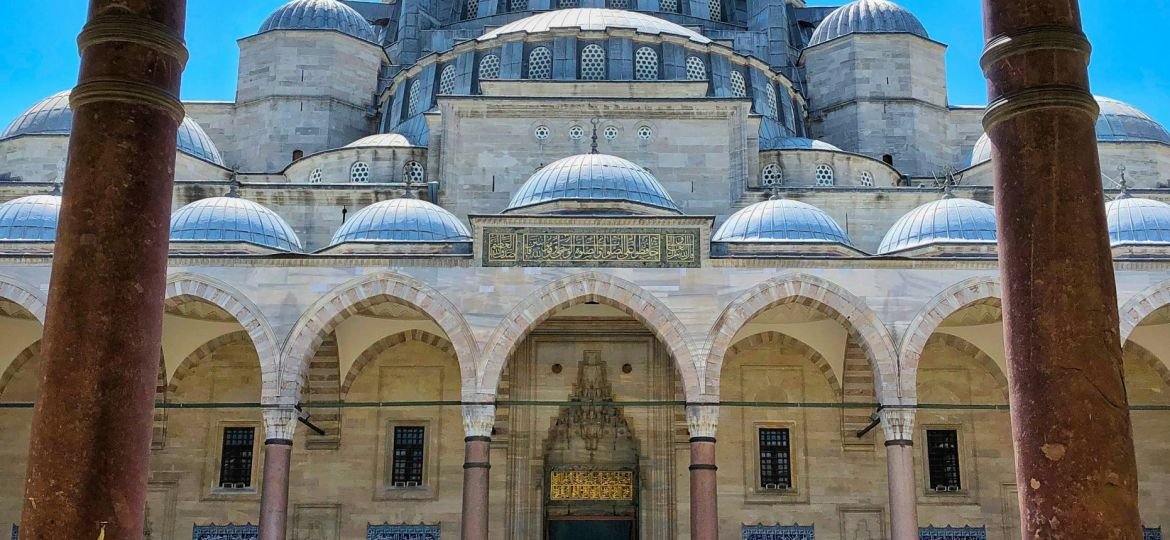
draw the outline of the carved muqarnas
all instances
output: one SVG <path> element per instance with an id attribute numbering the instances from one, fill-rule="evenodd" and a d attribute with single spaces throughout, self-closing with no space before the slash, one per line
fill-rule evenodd
<path id="1" fill-rule="evenodd" d="M 546 456 L 550 465 L 559 464 L 569 465 L 604 464 L 634 466 L 638 463 L 638 445 L 622 409 L 614 403 L 612 389 L 607 377 L 608 368 L 607 363 L 601 360 L 599 351 L 585 351 L 583 359 L 578 368 L 578 376 L 569 400 L 572 404 L 562 407 L 552 424 L 546 444 Z"/>

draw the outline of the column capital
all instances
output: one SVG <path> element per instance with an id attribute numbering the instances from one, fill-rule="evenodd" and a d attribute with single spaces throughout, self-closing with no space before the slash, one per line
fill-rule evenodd
<path id="1" fill-rule="evenodd" d="M 293 441 L 297 425 L 298 412 L 295 408 L 288 406 L 283 406 L 276 405 L 272 406 L 267 406 L 263 411 L 263 418 L 265 434 L 266 439 L 281 439 L 289 441 Z"/>
<path id="2" fill-rule="evenodd" d="M 886 437 L 886 441 L 911 441 L 913 437 L 914 424 L 916 409 L 912 408 L 885 408 L 880 411 L 881 425 Z"/>
<path id="3" fill-rule="evenodd" d="M 688 429 L 690 437 L 714 438 L 716 436 L 719 414 L 719 406 L 714 404 L 696 404 L 686 406 L 686 412 Z"/>
<path id="4" fill-rule="evenodd" d="M 465 436 L 470 437 L 491 437 L 495 422 L 495 404 L 464 404 L 462 407 L 462 414 L 463 424 L 465 431 Z"/>

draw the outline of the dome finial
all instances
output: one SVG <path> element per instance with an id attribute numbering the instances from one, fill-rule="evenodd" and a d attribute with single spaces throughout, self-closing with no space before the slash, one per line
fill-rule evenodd
<path id="1" fill-rule="evenodd" d="M 591 119 L 592 129 L 591 154 L 598 154 L 598 127 L 600 122 L 600 118 L 595 117 Z"/>
<path id="2" fill-rule="evenodd" d="M 769 200 L 780 200 L 784 199 L 784 195 L 781 191 L 781 187 L 780 183 L 776 182 L 770 186 L 771 196 L 770 194 Z"/>
<path id="3" fill-rule="evenodd" d="M 1125 175 L 1126 169 L 1126 165 L 1122 164 L 1118 166 L 1120 180 L 1118 181 L 1120 192 L 1116 199 L 1123 199 L 1128 198 L 1131 196 L 1128 191 L 1128 181 Z"/>
<path id="4" fill-rule="evenodd" d="M 53 188 L 50 190 L 49 195 L 58 196 L 62 196 L 62 183 L 59 181 L 55 181 L 53 184 Z"/>
<path id="5" fill-rule="evenodd" d="M 944 183 L 943 190 L 943 199 L 951 199 L 955 197 L 953 190 L 953 185 L 952 181 L 948 178 Z"/>
<path id="6" fill-rule="evenodd" d="M 239 188 L 239 184 L 238 180 L 233 179 L 229 185 L 229 191 L 223 196 L 231 198 L 240 198 Z"/>

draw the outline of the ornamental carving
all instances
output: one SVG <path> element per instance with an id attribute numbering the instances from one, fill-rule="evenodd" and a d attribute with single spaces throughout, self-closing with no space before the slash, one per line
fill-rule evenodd
<path id="1" fill-rule="evenodd" d="M 634 496 L 634 473 L 630 471 L 589 471 L 585 470 L 569 471 L 551 471 L 550 478 L 550 488 L 549 499 L 555 501 L 631 501 Z"/>
<path id="2" fill-rule="evenodd" d="M 484 230 L 485 244 L 483 255 L 483 265 L 491 267 L 507 266 L 546 267 L 566 266 L 607 267 L 698 267 L 700 263 L 700 229 L 598 228 L 587 229 L 566 227 L 529 228 L 523 227 L 491 227 Z"/>

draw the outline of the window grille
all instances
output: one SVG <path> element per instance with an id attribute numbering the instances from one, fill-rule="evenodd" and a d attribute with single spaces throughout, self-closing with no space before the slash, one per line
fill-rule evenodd
<path id="1" fill-rule="evenodd" d="M 734 97 L 746 97 L 747 94 L 746 89 L 746 85 L 744 77 L 737 71 L 732 71 L 730 75 L 731 92 Z"/>
<path id="2" fill-rule="evenodd" d="M 311 172 L 308 178 L 308 183 L 321 183 L 323 180 L 323 171 L 319 168 L 314 168 Z"/>
<path id="3" fill-rule="evenodd" d="M 563 9 L 564 8 L 574 8 L 579 7 L 579 0 L 558 0 L 558 6 Z"/>
<path id="4" fill-rule="evenodd" d="M 437 525 L 409 525 L 405 524 L 395 525 L 389 524 L 377 525 L 369 524 L 367 528 L 367 533 L 366 540 L 440 540 L 440 527 Z"/>
<path id="5" fill-rule="evenodd" d="M 576 141 L 583 139 L 584 135 L 584 129 L 580 126 L 574 126 L 570 128 L 569 133 L 570 139 Z"/>
<path id="6" fill-rule="evenodd" d="M 478 17 L 478 10 L 479 0 L 467 0 L 465 4 L 465 8 L 464 19 L 472 19 Z"/>
<path id="7" fill-rule="evenodd" d="M 229 524 L 227 525 L 198 525 L 194 526 L 192 540 L 258 540 L 259 536 L 259 526 L 250 524 L 240 525 Z"/>
<path id="8" fill-rule="evenodd" d="M 606 71 L 605 60 L 605 52 L 603 48 L 596 44 L 589 44 L 583 48 L 581 62 L 581 79 L 586 80 L 604 80 Z"/>
<path id="9" fill-rule="evenodd" d="M 404 167 L 404 178 L 407 182 L 417 184 L 424 182 L 425 171 L 422 165 L 416 161 L 408 161 Z"/>
<path id="10" fill-rule="evenodd" d="M 487 80 L 498 79 L 500 75 L 500 60 L 498 56 L 490 53 L 482 58 L 479 65 L 479 80 Z"/>
<path id="11" fill-rule="evenodd" d="M 637 131 L 639 139 L 645 141 L 649 141 L 653 136 L 653 130 L 648 126 L 640 126 Z"/>
<path id="12" fill-rule="evenodd" d="M 722 21 L 722 5 L 721 0 L 709 0 L 709 16 L 710 20 L 715 21 Z"/>
<path id="13" fill-rule="evenodd" d="M 930 527 L 919 527 L 919 540 L 986 540 L 986 529 L 983 527 Z"/>
<path id="14" fill-rule="evenodd" d="M 528 9 L 528 0 L 510 0 L 509 5 L 509 10 L 514 12 L 517 11 L 524 11 Z"/>
<path id="15" fill-rule="evenodd" d="M 425 442 L 424 437 L 424 427 L 418 426 L 396 426 L 394 430 L 393 453 L 391 476 L 391 483 L 397 487 L 410 487 L 422 485 L 423 479 L 424 451 Z"/>
<path id="16" fill-rule="evenodd" d="M 742 528 L 742 540 L 815 540 L 814 526 L 810 526 L 790 525 L 792 526 L 777 525 L 773 526 L 757 525 L 751 526 L 745 524 Z"/>
<path id="17" fill-rule="evenodd" d="M 449 95 L 454 93 L 456 74 L 456 69 L 454 65 L 448 65 L 441 71 L 439 88 L 438 93 L 441 95 Z"/>
<path id="18" fill-rule="evenodd" d="M 927 457 L 929 472 L 929 486 L 932 491 L 938 492 L 959 491 L 961 487 L 958 438 L 957 430 L 927 430 Z"/>
<path id="19" fill-rule="evenodd" d="M 605 139 L 609 141 L 613 141 L 617 139 L 619 135 L 619 132 L 617 128 L 613 126 L 607 126 L 603 132 Z"/>
<path id="20" fill-rule="evenodd" d="M 678 4 L 678 0 L 660 0 L 660 11 L 664 12 L 675 13 L 679 13 Z"/>
<path id="21" fill-rule="evenodd" d="M 550 131 L 548 127 L 544 126 L 538 126 L 534 131 L 534 135 L 537 140 L 542 142 L 548 140 L 550 135 Z"/>
<path id="22" fill-rule="evenodd" d="M 768 113 L 772 118 L 778 118 L 778 111 L 779 111 L 777 94 L 773 85 L 770 81 L 765 88 L 767 101 Z"/>
<path id="23" fill-rule="evenodd" d="M 529 59 L 529 79 L 546 80 L 551 79 L 552 53 L 547 47 L 536 47 L 530 52 Z"/>
<path id="24" fill-rule="evenodd" d="M 613 9 L 629 9 L 629 0 L 607 0 L 607 7 Z"/>
<path id="25" fill-rule="evenodd" d="M 871 172 L 867 171 L 862 171 L 859 180 L 861 185 L 867 187 L 873 187 L 875 184 L 874 178 Z"/>
<path id="26" fill-rule="evenodd" d="M 649 47 L 641 47 L 635 51 L 635 76 L 636 80 L 650 81 L 651 80 L 657 80 L 659 75 L 659 65 L 657 52 L 653 49 Z"/>
<path id="27" fill-rule="evenodd" d="M 831 166 L 825 164 L 821 164 L 816 167 L 815 173 L 816 185 L 824 187 L 833 186 L 835 182 L 834 172 Z"/>
<path id="28" fill-rule="evenodd" d="M 408 111 L 407 116 L 412 117 L 421 112 L 418 110 L 421 99 L 421 81 L 415 80 L 410 84 L 408 98 Z"/>
<path id="29" fill-rule="evenodd" d="M 229 427 L 224 429 L 221 450 L 221 461 L 219 485 L 222 488 L 246 488 L 251 486 L 255 429 L 251 427 Z"/>
<path id="30" fill-rule="evenodd" d="M 19 525 L 14 524 L 13 526 L 12 524 L 11 536 L 11 540 L 19 540 Z"/>
<path id="31" fill-rule="evenodd" d="M 352 164 L 350 170 L 350 180 L 354 183 L 365 183 L 369 182 L 370 176 L 370 168 L 367 163 L 359 161 Z"/>
<path id="32" fill-rule="evenodd" d="M 789 430 L 782 428 L 760 428 L 759 433 L 759 459 L 760 487 L 764 489 L 790 489 L 792 485 L 792 475 Z"/>
<path id="33" fill-rule="evenodd" d="M 776 164 L 770 164 L 765 166 L 761 173 L 762 186 L 768 186 L 781 185 L 783 181 L 782 173 L 780 167 Z"/>
<path id="34" fill-rule="evenodd" d="M 706 80 L 707 77 L 705 65 L 702 59 L 696 56 L 688 56 L 686 60 L 686 68 L 687 80 L 694 81 Z"/>
<path id="35" fill-rule="evenodd" d="M 1161 528 L 1147 528 L 1149 527 L 1143 529 L 1143 540 L 1162 540 Z"/>

